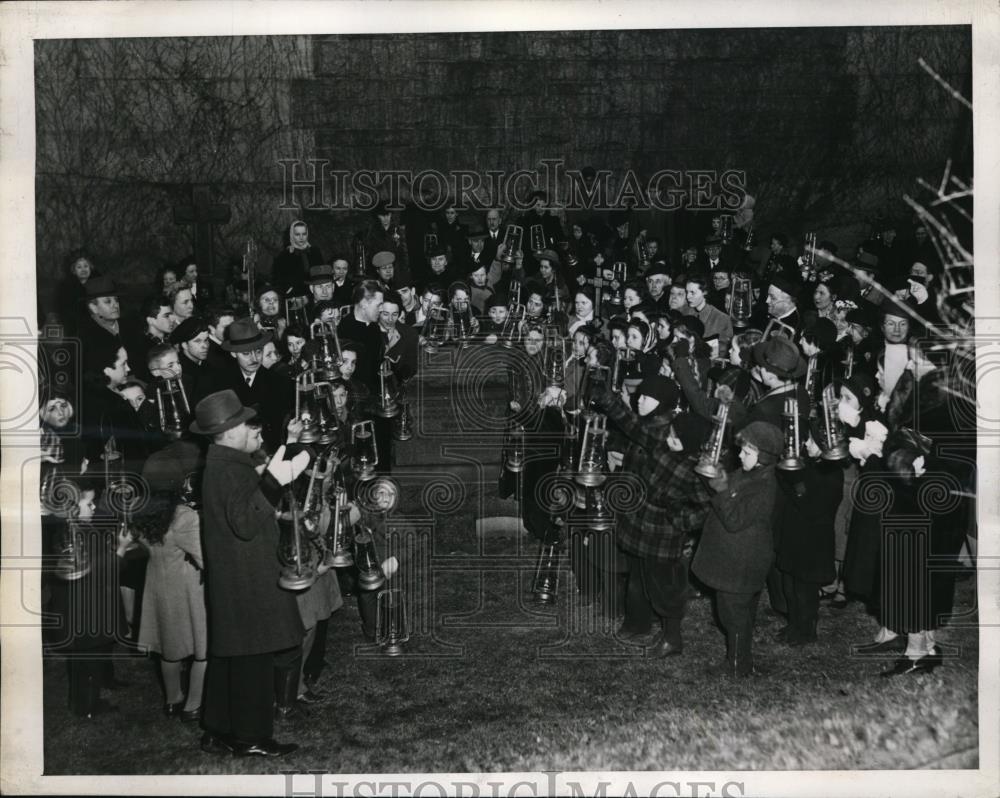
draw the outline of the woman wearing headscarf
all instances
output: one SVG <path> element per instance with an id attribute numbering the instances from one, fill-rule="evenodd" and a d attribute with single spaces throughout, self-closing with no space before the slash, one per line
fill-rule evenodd
<path id="1" fill-rule="evenodd" d="M 320 249 L 309 242 L 309 232 L 306 223 L 300 220 L 294 220 L 290 226 L 286 236 L 287 240 L 282 250 L 275 256 L 272 267 L 271 281 L 282 295 L 287 288 L 303 288 L 311 266 L 324 264 L 324 260 Z"/>

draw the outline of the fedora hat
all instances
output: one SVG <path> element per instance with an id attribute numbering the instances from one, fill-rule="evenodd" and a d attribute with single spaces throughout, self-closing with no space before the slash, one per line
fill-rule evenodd
<path id="1" fill-rule="evenodd" d="M 558 267 L 560 263 L 559 255 L 553 249 L 544 249 L 537 257 L 538 260 L 548 260 L 552 266 Z"/>
<path id="2" fill-rule="evenodd" d="M 372 264 L 376 269 L 385 266 L 390 265 L 395 263 L 396 257 L 394 253 L 387 251 L 380 251 L 375 254 L 372 259 Z"/>
<path id="3" fill-rule="evenodd" d="M 118 295 L 118 289 L 111 277 L 103 275 L 90 278 L 85 285 L 85 294 L 88 299 L 94 299 L 102 297 Z"/>
<path id="4" fill-rule="evenodd" d="M 257 411 L 244 406 L 234 391 L 229 389 L 210 394 L 199 401 L 195 409 L 195 420 L 188 426 L 191 432 L 204 435 L 214 435 L 233 428 L 255 416 Z"/>
<path id="5" fill-rule="evenodd" d="M 780 335 L 755 344 L 752 350 L 753 359 L 756 364 L 784 379 L 795 379 L 804 375 L 806 370 L 806 364 L 795 344 Z"/>
<path id="6" fill-rule="evenodd" d="M 220 346 L 227 352 L 246 352 L 261 348 L 273 338 L 270 330 L 261 330 L 251 318 L 242 318 L 232 322 L 225 330 L 225 339 Z"/>

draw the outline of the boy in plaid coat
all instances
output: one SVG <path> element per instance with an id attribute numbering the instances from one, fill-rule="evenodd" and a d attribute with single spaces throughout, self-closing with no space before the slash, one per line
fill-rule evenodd
<path id="1" fill-rule="evenodd" d="M 625 620 L 619 632 L 620 638 L 633 639 L 648 634 L 650 607 L 660 620 L 661 632 L 647 653 L 656 657 L 675 656 L 682 653 L 681 623 L 685 612 L 688 589 L 688 565 L 683 556 L 685 537 L 701 529 L 712 496 L 704 482 L 694 471 L 700 448 L 710 431 L 710 422 L 692 414 L 680 414 L 671 421 L 671 412 L 677 402 L 678 388 L 670 378 L 657 375 L 645 378 L 638 389 L 638 415 L 632 413 L 624 403 L 605 390 L 594 399 L 630 442 L 623 458 L 622 472 L 638 479 L 643 484 L 644 500 L 635 512 L 619 514 L 618 544 L 627 554 L 630 574 Z"/>

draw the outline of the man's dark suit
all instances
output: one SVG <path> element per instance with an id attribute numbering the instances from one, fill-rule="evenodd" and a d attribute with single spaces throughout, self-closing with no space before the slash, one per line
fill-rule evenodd
<path id="1" fill-rule="evenodd" d="M 262 437 L 269 452 L 274 452 L 284 439 L 284 432 L 291 414 L 294 413 L 294 384 L 279 375 L 261 366 L 254 375 L 252 385 L 247 384 L 245 376 L 234 360 L 233 365 L 220 376 L 215 390 L 233 389 L 244 406 L 256 408 L 262 427 Z"/>

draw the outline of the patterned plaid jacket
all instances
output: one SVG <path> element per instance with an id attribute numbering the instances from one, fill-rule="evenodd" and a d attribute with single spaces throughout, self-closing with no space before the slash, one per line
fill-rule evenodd
<path id="1" fill-rule="evenodd" d="M 618 544 L 626 551 L 635 555 L 660 560 L 673 560 L 681 558 L 686 534 L 701 530 L 710 506 L 711 493 L 706 484 L 694 471 L 698 455 L 672 451 L 668 448 L 669 420 L 665 417 L 639 419 L 619 401 L 608 401 L 605 407 L 607 415 L 629 439 L 630 444 L 624 455 L 622 472 L 638 478 L 645 487 L 645 502 L 636 511 L 618 514 Z"/>

